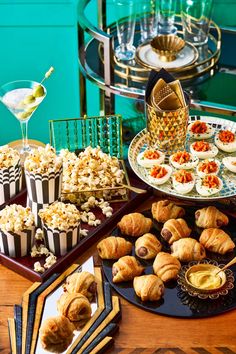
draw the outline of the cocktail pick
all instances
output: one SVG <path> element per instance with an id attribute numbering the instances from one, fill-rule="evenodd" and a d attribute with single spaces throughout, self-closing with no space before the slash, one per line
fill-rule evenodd
<path id="1" fill-rule="evenodd" d="M 51 66 L 50 69 L 45 73 L 44 77 L 39 84 L 39 85 L 36 86 L 33 90 L 32 96 L 33 95 L 35 97 L 40 97 L 44 95 L 44 89 L 42 85 L 42 84 L 46 79 L 50 77 L 50 76 L 54 70 L 53 66 L 52 68 Z"/>

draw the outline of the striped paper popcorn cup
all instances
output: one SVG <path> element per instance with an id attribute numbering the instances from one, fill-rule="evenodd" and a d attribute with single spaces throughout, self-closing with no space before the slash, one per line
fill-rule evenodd
<path id="1" fill-rule="evenodd" d="M 54 255 L 59 256 L 60 256 L 64 255 L 80 242 L 80 222 L 78 222 L 78 224 L 65 230 L 53 229 L 46 226 L 48 225 L 43 224 L 43 229 L 44 235 L 45 245 Z"/>
<path id="2" fill-rule="evenodd" d="M 28 197 L 30 201 L 42 204 L 50 204 L 60 199 L 61 194 L 62 182 L 62 166 L 58 172 L 52 172 L 48 174 L 35 174 L 26 170 L 25 171 L 26 184 Z"/>
<path id="3" fill-rule="evenodd" d="M 10 232 L 4 231 L 0 229 L 0 251 L 6 255 L 14 258 L 23 257 L 30 253 L 32 247 L 34 242 L 35 230 L 35 226 L 32 226 L 31 228 L 16 232 Z"/>
<path id="4" fill-rule="evenodd" d="M 8 168 L 1 168 L 0 171 L 0 206 L 7 202 L 8 200 L 16 195 L 21 191 L 22 187 L 22 169 L 20 163 L 20 159 L 17 164 Z"/>
<path id="5" fill-rule="evenodd" d="M 48 204 L 42 204 L 34 202 L 29 199 L 29 197 L 27 197 L 27 207 L 30 207 L 32 214 L 33 212 L 35 222 L 35 226 L 41 228 L 42 226 L 42 222 L 38 214 L 38 213 L 40 209 L 44 209 L 46 207 L 50 205 Z"/>

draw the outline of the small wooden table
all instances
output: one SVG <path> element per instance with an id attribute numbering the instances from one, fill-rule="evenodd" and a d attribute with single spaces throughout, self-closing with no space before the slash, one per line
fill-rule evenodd
<path id="1" fill-rule="evenodd" d="M 229 311 L 224 314 L 212 317 L 200 319 L 186 319 L 162 316 L 145 311 L 131 304 L 120 297 L 121 303 L 122 318 L 119 324 L 119 332 L 114 336 L 115 342 L 114 347 L 108 350 L 107 353 L 132 354 L 142 354 L 161 353 L 170 354 L 174 353 L 179 354 L 236 354 L 236 310 Z M 13 317 L 13 305 L 21 303 L 22 295 L 33 283 L 1 265 L 0 267 L 0 354 L 9 354 L 10 348 L 8 336 L 7 317 Z M 81 264 L 93 254 L 96 265 L 100 264 L 96 249 L 96 245 L 94 245 L 77 260 Z M 142 205 L 142 209 L 147 209 L 149 203 Z"/>

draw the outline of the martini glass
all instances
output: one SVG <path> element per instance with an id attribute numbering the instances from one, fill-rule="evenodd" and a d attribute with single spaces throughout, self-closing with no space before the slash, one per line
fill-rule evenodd
<path id="1" fill-rule="evenodd" d="M 0 99 L 1 101 L 15 117 L 20 123 L 22 134 L 22 147 L 21 152 L 22 154 L 26 153 L 30 151 L 30 147 L 28 143 L 28 122 L 34 112 L 38 107 L 41 103 L 45 97 L 47 93 L 46 88 L 40 83 L 34 81 L 28 80 L 20 80 L 7 83 L 0 87 Z"/>

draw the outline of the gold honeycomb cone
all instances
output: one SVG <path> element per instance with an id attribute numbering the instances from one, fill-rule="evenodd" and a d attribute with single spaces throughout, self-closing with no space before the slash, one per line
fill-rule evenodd
<path id="1" fill-rule="evenodd" d="M 148 136 L 148 142 L 150 147 L 155 147 L 159 149 L 168 153 L 172 153 L 178 150 L 182 150 L 185 148 L 187 128 L 188 122 L 189 110 L 188 106 L 172 111 L 162 111 L 155 108 L 146 103 L 147 128 Z"/>

